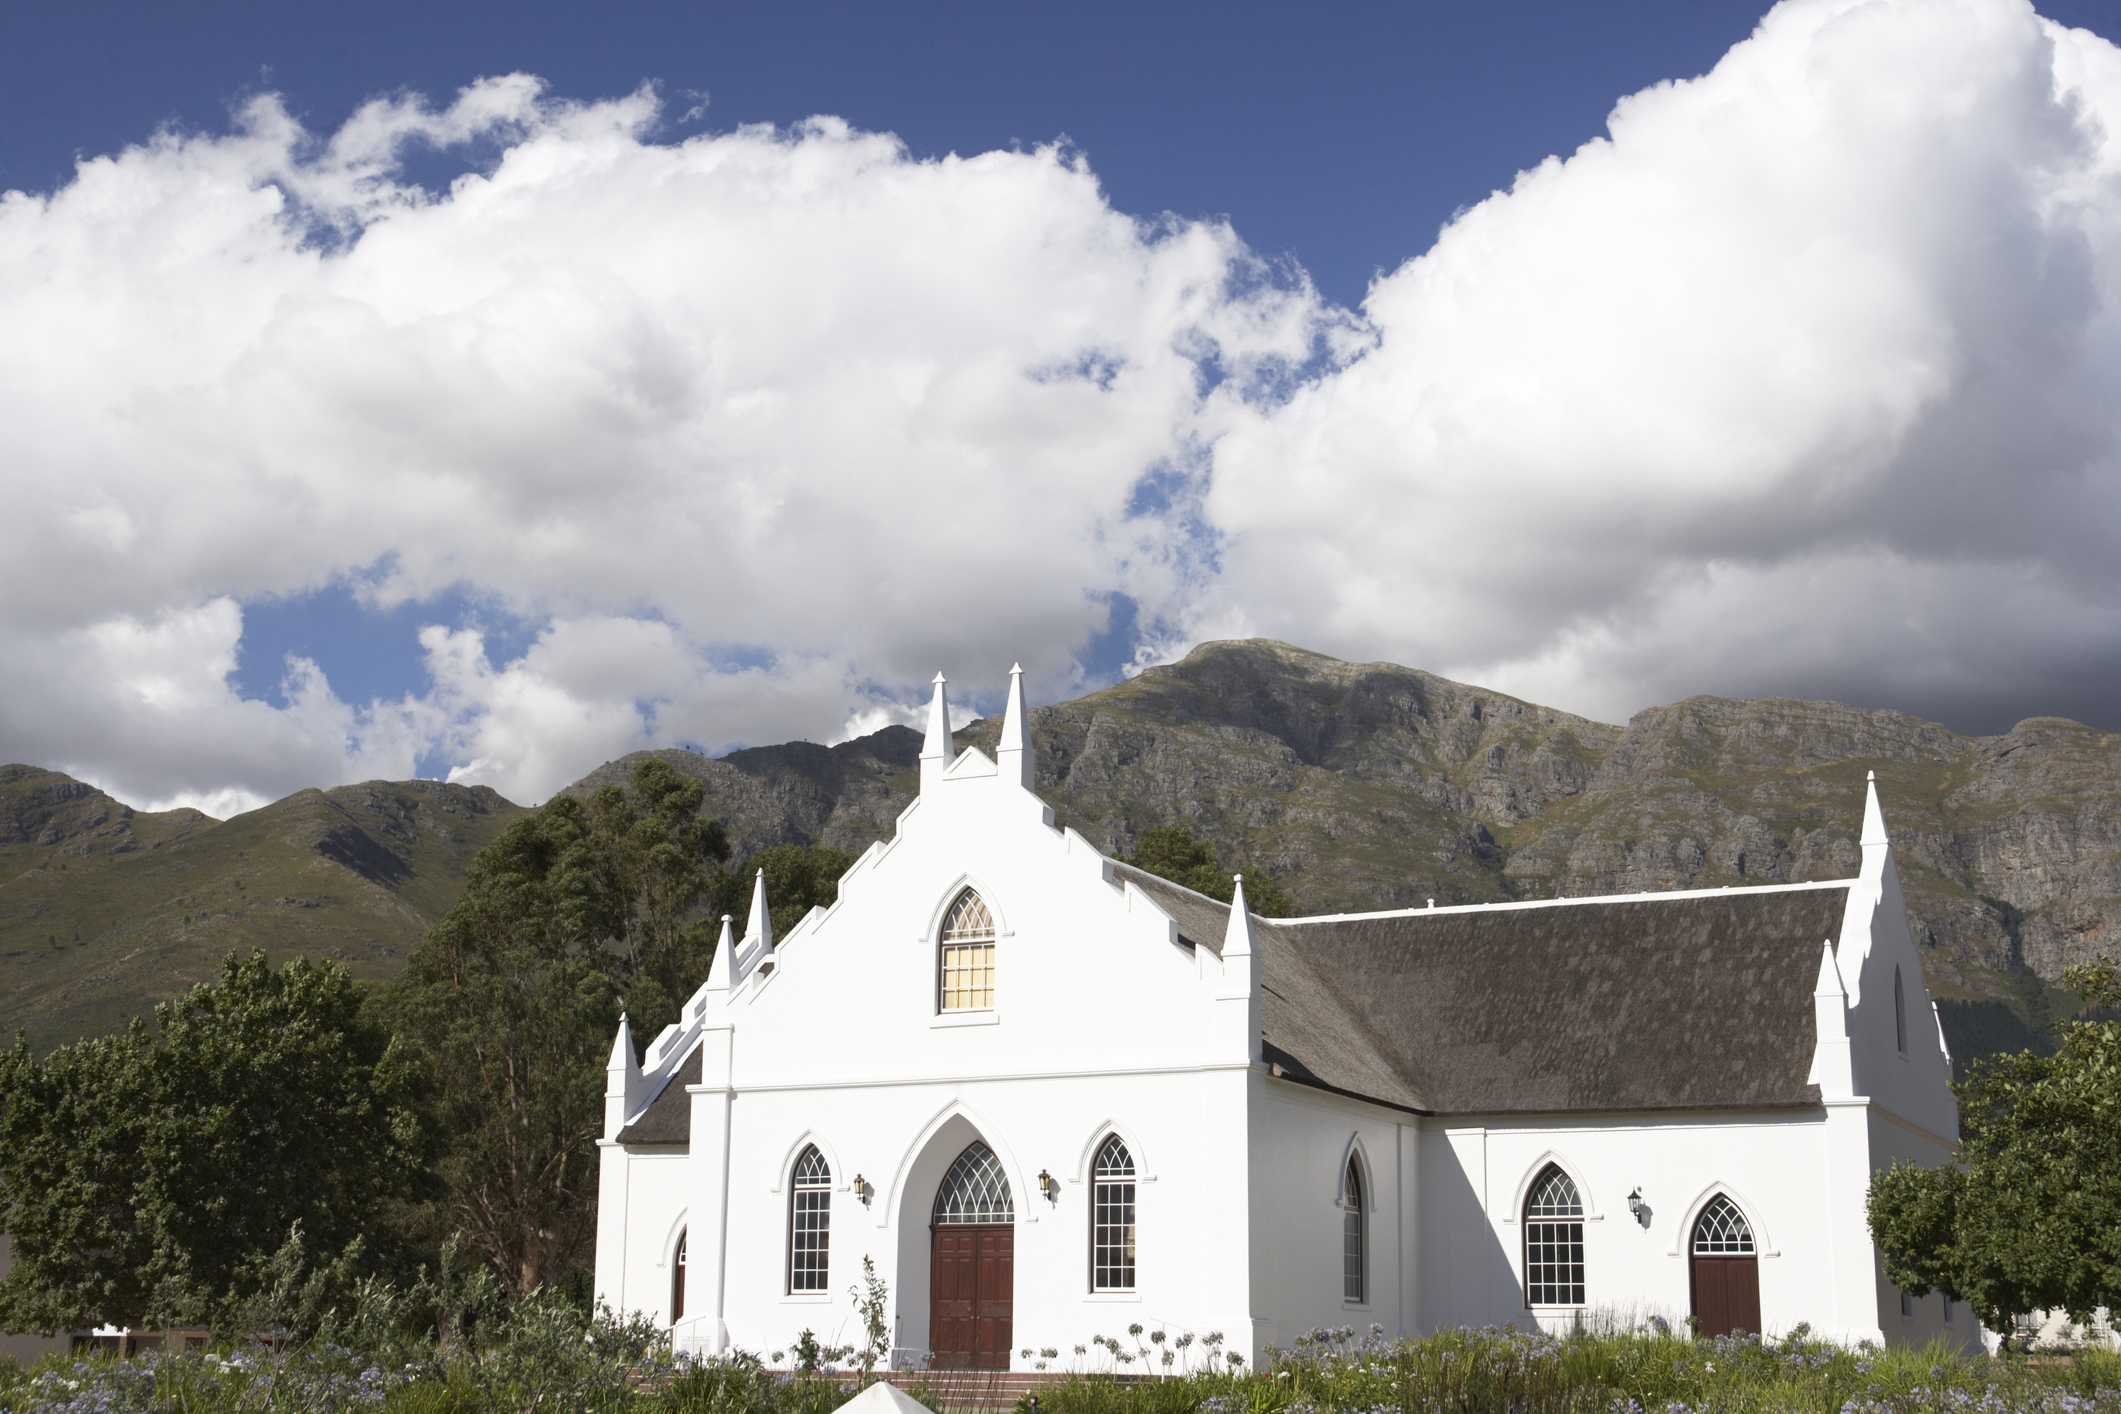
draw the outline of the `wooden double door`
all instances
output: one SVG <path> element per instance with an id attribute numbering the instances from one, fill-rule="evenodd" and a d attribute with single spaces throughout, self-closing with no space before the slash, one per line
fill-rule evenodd
<path id="1" fill-rule="evenodd" d="M 1013 1224 L 936 1224 L 932 1229 L 930 1347 L 937 1369 L 1008 1369 L 1013 1327 Z"/>
<path id="2" fill-rule="evenodd" d="M 1699 1335 L 1716 1336 L 1742 1332 L 1761 1333 L 1761 1323 L 1757 1256 L 1714 1256 L 1695 1254 L 1692 1258 L 1692 1301 Z"/>

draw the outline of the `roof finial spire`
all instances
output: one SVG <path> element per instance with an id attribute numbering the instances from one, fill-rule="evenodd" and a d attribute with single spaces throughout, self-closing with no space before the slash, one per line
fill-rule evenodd
<path id="1" fill-rule="evenodd" d="M 920 784 L 923 792 L 939 779 L 950 763 L 953 745 L 946 692 L 946 679 L 939 671 L 933 681 L 933 695 L 930 704 L 926 736 L 920 758 Z"/>
<path id="2" fill-rule="evenodd" d="M 1006 708 L 997 751 L 999 772 L 1004 779 L 1014 779 L 1026 789 L 1033 789 L 1035 781 L 1035 757 L 1030 748 L 1027 719 L 1022 686 L 1022 671 L 1020 663 L 1012 666 Z"/>
<path id="3" fill-rule="evenodd" d="M 759 946 L 757 957 L 761 960 L 773 950 L 773 936 L 763 868 L 756 872 L 750 919 L 747 928 L 746 943 L 756 942 Z"/>
<path id="4" fill-rule="evenodd" d="M 1243 888 L 1241 874 L 1233 874 L 1234 890 L 1222 953 L 1226 963 L 1230 958 L 1249 956 L 1257 952 L 1256 938 Z"/>
<path id="5" fill-rule="evenodd" d="M 736 947 L 732 932 L 732 916 L 726 914 L 721 916 L 721 929 L 715 952 L 711 961 L 709 976 L 705 985 L 709 989 L 727 991 L 731 985 Z"/>

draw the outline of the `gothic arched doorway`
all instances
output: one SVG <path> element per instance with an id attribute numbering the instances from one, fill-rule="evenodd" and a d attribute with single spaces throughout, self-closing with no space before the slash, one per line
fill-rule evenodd
<path id="1" fill-rule="evenodd" d="M 1705 1336 L 1761 1331 L 1758 1261 L 1752 1230 L 1742 1211 L 1726 1195 L 1719 1193 L 1705 1206 L 1695 1224 L 1690 1243 L 1692 1302 L 1698 1334 Z"/>
<path id="2" fill-rule="evenodd" d="M 984 1142 L 975 1140 L 956 1159 L 942 1181 L 933 1210 L 932 1239 L 930 1346 L 936 1368 L 1007 1369 L 1013 1326 L 1013 1200 L 999 1160 Z"/>

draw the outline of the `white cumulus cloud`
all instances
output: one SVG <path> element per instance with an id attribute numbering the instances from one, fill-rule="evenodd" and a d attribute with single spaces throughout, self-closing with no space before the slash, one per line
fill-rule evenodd
<path id="1" fill-rule="evenodd" d="M 2120 433 L 2121 51 L 2008 0 L 1787 0 L 1709 73 L 1622 98 L 1604 134 L 1468 209 L 1346 312 L 1323 304 L 1298 269 L 1262 264 L 1229 226 L 1115 212 L 1085 161 L 1057 147 L 930 160 L 832 119 L 663 141 L 653 92 L 593 105 L 556 101 L 523 75 L 478 83 L 445 107 L 391 97 L 319 135 L 260 97 L 222 134 L 167 134 L 82 166 L 60 190 L 0 196 L 0 655 L 0 756 L 70 769 L 138 803 L 237 808 L 305 785 L 435 770 L 535 801 L 608 757 L 642 746 L 835 739 L 909 716 L 938 665 L 988 701 L 1017 657 L 1043 696 L 1079 689 L 1114 603 L 1133 600 L 1142 655 L 1257 631 L 1355 658 L 1406 661 L 1608 718 L 1694 691 L 1838 696 L 1987 728 L 2037 710 L 2105 720 L 2121 677 Z M 418 632 L 426 685 L 394 701 L 348 702 L 301 656 L 270 703 L 235 688 L 246 603 L 349 584 L 374 604 L 479 603 L 528 632 L 521 648 L 463 617 Z M 399 161 L 413 146 L 458 144 L 495 155 L 441 192 L 407 184 Z"/>

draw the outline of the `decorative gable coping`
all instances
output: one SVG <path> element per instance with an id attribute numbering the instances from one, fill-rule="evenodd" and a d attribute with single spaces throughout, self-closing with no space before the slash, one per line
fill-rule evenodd
<path id="1" fill-rule="evenodd" d="M 978 777 L 991 777 L 999 774 L 998 764 L 975 747 L 967 747 L 945 771 L 943 780 Z"/>

